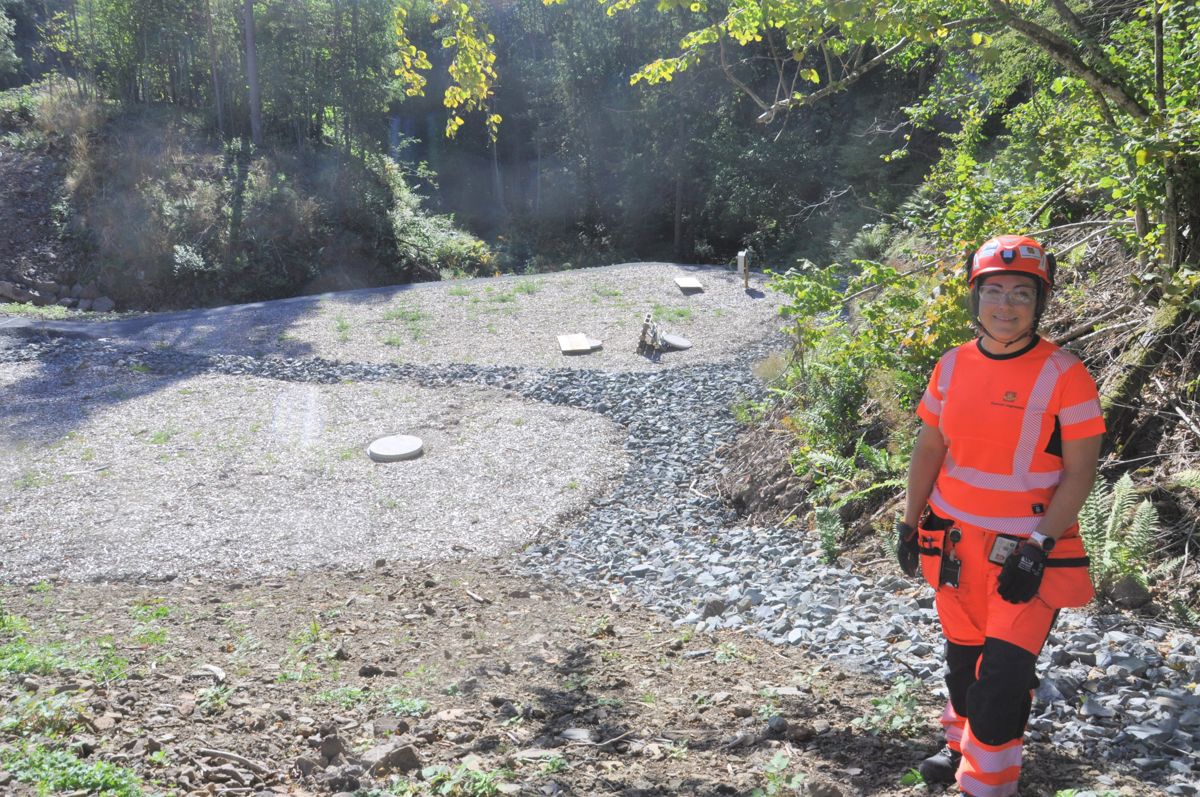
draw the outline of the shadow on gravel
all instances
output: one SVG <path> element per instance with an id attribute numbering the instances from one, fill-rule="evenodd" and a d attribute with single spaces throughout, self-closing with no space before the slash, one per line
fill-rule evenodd
<path id="1" fill-rule="evenodd" d="M 287 332 L 301 319 L 318 311 L 321 301 L 332 294 L 324 294 L 225 307 L 153 314 L 109 321 L 38 321 L 0 328 L 0 334 L 11 337 L 10 348 L 37 347 L 37 372 L 4 387 L 5 401 L 0 406 L 0 434 L 14 445 L 50 443 L 85 423 L 91 416 L 105 409 L 162 391 L 195 373 L 193 366 L 204 372 L 208 355 L 238 354 L 256 358 L 304 358 L 313 354 L 311 345 L 288 339 Z M 411 285 L 336 293 L 338 300 L 357 304 L 385 301 Z M 0 359 L 26 359 L 6 357 L 0 349 Z"/>

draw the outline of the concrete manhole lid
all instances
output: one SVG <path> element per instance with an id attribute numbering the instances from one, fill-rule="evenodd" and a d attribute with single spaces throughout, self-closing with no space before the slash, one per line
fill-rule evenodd
<path id="1" fill-rule="evenodd" d="M 420 456 L 423 451 L 423 442 L 420 438 L 409 435 L 394 435 L 378 438 L 369 445 L 367 453 L 374 462 L 391 462 L 412 459 Z"/>
<path id="2" fill-rule="evenodd" d="M 674 349 L 681 350 L 691 349 L 692 345 L 691 341 L 681 336 L 672 334 L 663 334 L 661 338 L 663 343 Z"/>

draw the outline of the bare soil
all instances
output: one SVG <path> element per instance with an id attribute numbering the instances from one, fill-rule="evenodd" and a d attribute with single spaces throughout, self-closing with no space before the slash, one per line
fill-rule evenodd
<path id="1" fill-rule="evenodd" d="M 78 269 L 79 254 L 73 245 L 61 237 L 53 222 L 53 209 L 62 180 L 58 162 L 50 156 L 38 152 L 18 150 L 0 142 L 0 280 L 34 283 L 61 280 L 75 275 Z"/>
<path id="2" fill-rule="evenodd" d="M 61 740 L 87 758 L 112 761 L 138 771 L 153 794 L 323 794 L 381 789 L 400 779 L 430 782 L 436 766 L 493 780 L 509 794 L 707 794 L 794 793 L 782 783 L 798 773 L 805 781 L 798 793 L 829 795 L 940 794 L 941 788 L 899 785 L 902 773 L 937 745 L 938 698 L 919 694 L 913 703 L 871 704 L 888 693 L 875 679 L 744 635 L 694 636 L 602 590 L 579 592 L 522 574 L 506 559 L 409 566 L 381 562 L 360 572 L 309 573 L 248 584 L 197 579 L 150 585 L 72 583 L 0 588 L 5 613 L 27 620 L 26 644 L 70 660 L 47 674 L 11 675 L 0 682 L 0 744 L 19 745 L 23 737 L 62 728 Z M 1094 783 L 1099 771 L 1036 744 L 1028 749 L 1024 795 L 1049 795 L 1066 785 Z M 0 790 L 15 797 L 35 794 L 35 789 L 0 773 Z M 874 727 L 897 717 L 913 727 L 911 736 Z M 380 758 L 394 762 L 370 774 L 358 772 Z M 1137 784 L 1127 781 L 1120 794 L 1142 794 Z M 97 675 L 96 659 L 116 671 Z"/>

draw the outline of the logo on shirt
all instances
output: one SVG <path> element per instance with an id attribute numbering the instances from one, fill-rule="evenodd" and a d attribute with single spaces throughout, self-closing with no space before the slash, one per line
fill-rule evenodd
<path id="1" fill-rule="evenodd" d="M 1010 409 L 1025 410 L 1024 405 L 1017 403 L 1019 396 L 1018 392 L 1013 390 L 1008 390 L 1003 392 L 1002 396 L 1002 400 L 998 401 L 994 400 L 990 402 L 992 406 L 1004 407 Z"/>

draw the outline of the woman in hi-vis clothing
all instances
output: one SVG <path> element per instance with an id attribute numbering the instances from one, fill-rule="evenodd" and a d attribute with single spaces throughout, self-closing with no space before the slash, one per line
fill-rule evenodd
<path id="1" fill-rule="evenodd" d="M 923 423 L 910 462 L 904 518 L 897 523 L 897 550 L 902 569 L 911 576 L 919 571 L 936 591 L 936 605 L 946 641 L 947 684 L 950 697 L 942 715 L 946 747 L 921 763 L 919 770 L 928 782 L 957 782 L 963 793 L 978 797 L 1006 797 L 1016 794 L 1022 759 L 1022 740 L 1032 703 L 1036 661 L 1060 608 L 1086 605 L 1093 593 L 1076 517 L 1094 481 L 1104 427 L 1095 381 L 1077 358 L 1037 335 L 1037 327 L 1053 286 L 1055 261 L 1038 242 L 1024 236 L 1006 235 L 988 241 L 967 260 L 971 309 L 980 337 L 941 356 L 917 411 Z"/>

